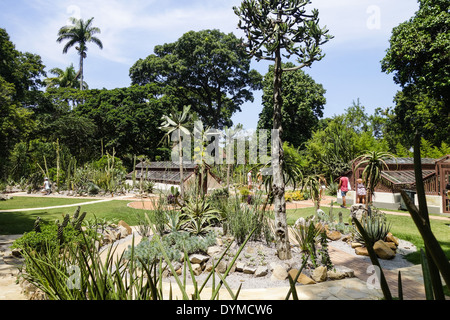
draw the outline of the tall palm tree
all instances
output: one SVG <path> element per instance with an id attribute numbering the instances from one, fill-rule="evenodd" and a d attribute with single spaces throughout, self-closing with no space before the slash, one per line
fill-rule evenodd
<path id="1" fill-rule="evenodd" d="M 379 151 L 370 151 L 354 159 L 357 164 L 355 170 L 364 165 L 366 165 L 362 173 L 362 178 L 366 187 L 367 191 L 366 196 L 366 203 L 368 204 L 372 201 L 372 197 L 375 189 L 377 185 L 381 179 L 381 173 L 384 168 L 388 168 L 386 161 L 388 159 L 395 159 L 394 155 L 387 152 Z"/>
<path id="2" fill-rule="evenodd" d="M 189 114 L 190 106 L 184 106 L 182 112 L 174 112 L 169 114 L 169 116 L 165 115 L 162 118 L 163 121 L 161 125 L 160 129 L 166 131 L 165 137 L 169 137 L 174 132 L 178 134 L 178 150 L 180 170 L 180 196 L 182 201 L 184 201 L 184 184 L 183 163 L 183 159 L 181 135 L 182 132 L 187 135 L 191 134 L 184 124 L 189 121 Z"/>
<path id="3" fill-rule="evenodd" d="M 79 87 L 79 84 L 77 80 L 77 73 L 72 63 L 71 65 L 64 70 L 59 68 L 54 68 L 49 71 L 56 76 L 54 77 L 49 77 L 44 80 L 47 88 L 56 87 L 69 88 L 73 88 L 75 89 Z M 84 89 L 88 89 L 88 85 L 84 81 L 83 86 Z"/>
<path id="4" fill-rule="evenodd" d="M 63 49 L 63 53 L 66 54 L 70 48 L 76 45 L 75 49 L 77 50 L 80 57 L 79 67 L 80 85 L 80 90 L 83 90 L 84 77 L 83 74 L 83 61 L 87 56 L 87 44 L 91 42 L 103 49 L 103 45 L 101 41 L 93 35 L 101 33 L 101 30 L 97 27 L 93 27 L 92 24 L 93 17 L 84 22 L 82 19 L 77 19 L 72 17 L 70 20 L 73 25 L 68 25 L 63 27 L 58 31 L 58 35 L 57 42 L 61 43 L 66 40 L 68 40 Z"/>

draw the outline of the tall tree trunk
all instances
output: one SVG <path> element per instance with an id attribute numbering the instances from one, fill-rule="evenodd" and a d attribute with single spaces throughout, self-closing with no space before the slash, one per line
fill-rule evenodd
<path id="1" fill-rule="evenodd" d="M 83 66 L 84 52 L 81 52 L 80 55 L 80 90 L 83 90 L 83 84 L 84 80 L 83 71 Z"/>
<path id="2" fill-rule="evenodd" d="M 275 54 L 274 79 L 274 97 L 273 95 L 274 103 L 273 128 L 275 132 L 279 132 L 277 136 L 272 136 L 272 157 L 273 179 L 273 190 L 275 226 L 275 237 L 278 257 L 282 260 L 286 260 L 291 258 L 291 254 L 286 217 L 286 205 L 284 196 L 285 192 L 285 187 L 282 168 L 284 158 L 284 154 L 281 137 L 282 135 L 281 109 L 282 105 L 282 94 L 281 90 L 282 86 L 282 69 L 280 48 L 278 47 Z"/>

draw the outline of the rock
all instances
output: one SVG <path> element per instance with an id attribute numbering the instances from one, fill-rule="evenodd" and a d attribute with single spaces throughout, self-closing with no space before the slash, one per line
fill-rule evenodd
<path id="1" fill-rule="evenodd" d="M 301 272 L 298 278 L 297 277 L 297 282 L 304 285 L 313 284 L 317 283 L 312 279 L 306 275 L 302 273 Z M 291 269 L 288 273 L 291 277 L 294 280 L 298 272 L 298 269 Z"/>
<path id="2" fill-rule="evenodd" d="M 357 220 L 361 220 L 361 218 L 365 215 L 367 215 L 367 211 L 368 213 L 366 206 L 363 204 L 353 204 L 350 209 L 350 214 L 352 218 L 356 218 Z"/>
<path id="3" fill-rule="evenodd" d="M 262 277 L 267 275 L 268 273 L 268 268 L 265 266 L 260 266 L 258 267 L 257 267 L 254 273 L 255 277 Z"/>
<path id="4" fill-rule="evenodd" d="M 209 261 L 209 256 L 207 256 L 199 254 L 194 254 L 189 257 L 190 262 L 194 264 L 200 264 L 206 262 L 208 259 Z"/>
<path id="5" fill-rule="evenodd" d="M 288 276 L 288 274 L 286 270 L 283 266 L 279 265 L 274 265 L 272 272 L 271 279 L 272 280 L 285 280 Z"/>
<path id="6" fill-rule="evenodd" d="M 395 252 L 397 248 L 397 244 L 396 246 L 394 242 L 385 242 L 385 243 L 389 248 Z"/>
<path id="7" fill-rule="evenodd" d="M 352 236 L 351 234 L 346 234 L 348 235 L 343 235 L 343 238 L 342 236 L 341 241 L 345 242 L 349 242 L 347 241 L 351 240 Z"/>
<path id="8" fill-rule="evenodd" d="M 391 259 L 395 257 L 395 253 L 384 241 L 380 240 L 376 242 L 375 241 L 374 247 L 375 248 L 373 248 L 378 257 L 382 259 Z"/>
<path id="9" fill-rule="evenodd" d="M 243 273 L 248 274 L 254 274 L 256 271 L 256 267 L 254 267 L 246 265 L 243 269 Z"/>
<path id="10" fill-rule="evenodd" d="M 312 279 L 306 275 L 302 273 L 301 273 L 298 279 L 297 278 L 297 282 L 299 282 L 299 283 L 304 285 L 315 284 L 316 282 Z"/>
<path id="11" fill-rule="evenodd" d="M 241 272 L 243 272 L 243 270 L 245 267 L 245 263 L 241 262 L 237 262 L 236 265 L 236 271 Z"/>
<path id="12" fill-rule="evenodd" d="M 202 268 L 200 264 L 192 264 L 192 268 L 194 275 L 198 275 L 197 276 L 201 274 L 202 272 Z"/>
<path id="13" fill-rule="evenodd" d="M 360 243 L 358 242 L 353 242 L 352 244 L 351 242 L 351 246 L 353 249 L 364 246 Z"/>
<path id="14" fill-rule="evenodd" d="M 327 231 L 327 238 L 333 241 L 339 240 L 342 236 L 342 235 L 339 231 L 335 230 L 331 231 Z"/>
<path id="15" fill-rule="evenodd" d="M 345 274 L 342 272 L 335 270 L 328 270 L 327 273 L 327 277 L 331 280 L 339 280 L 345 278 Z"/>
<path id="16" fill-rule="evenodd" d="M 366 247 L 356 247 L 355 249 L 355 253 L 358 255 L 366 256 L 370 256 L 369 255 L 368 251 Z"/>
<path id="17" fill-rule="evenodd" d="M 324 266 L 319 266 L 312 272 L 311 277 L 314 281 L 318 282 L 322 282 L 326 280 L 327 278 L 327 268 Z"/>
<path id="18" fill-rule="evenodd" d="M 119 226 L 118 229 L 118 234 L 119 238 L 124 238 L 128 236 L 129 234 L 128 230 L 124 227 L 123 226 Z"/>
<path id="19" fill-rule="evenodd" d="M 294 280 L 297 275 L 297 274 L 299 270 L 295 268 L 292 269 L 288 271 L 288 275 Z M 298 283 L 298 278 L 297 281 Z"/>
<path id="20" fill-rule="evenodd" d="M 225 261 L 221 260 L 216 266 L 216 269 L 215 270 L 220 273 L 223 274 L 225 273 L 227 269 L 227 265 Z"/>
<path id="21" fill-rule="evenodd" d="M 220 246 L 210 246 L 212 247 L 208 247 L 207 252 L 208 255 L 212 257 L 220 253 L 221 253 L 222 249 Z"/>
<path id="22" fill-rule="evenodd" d="M 351 277 L 350 278 L 355 276 L 354 274 L 354 270 L 345 266 L 337 265 L 334 267 L 336 271 L 344 274 L 346 278 L 347 277 Z"/>
<path id="23" fill-rule="evenodd" d="M 394 236 L 393 236 L 391 232 L 389 232 L 386 237 L 385 241 L 387 242 L 391 242 L 395 244 L 397 247 L 399 244 L 399 239 Z"/>
<path id="24" fill-rule="evenodd" d="M 125 221 L 121 220 L 118 222 L 118 226 L 120 226 L 124 227 L 127 231 L 127 235 L 131 235 L 133 232 L 131 228 Z"/>

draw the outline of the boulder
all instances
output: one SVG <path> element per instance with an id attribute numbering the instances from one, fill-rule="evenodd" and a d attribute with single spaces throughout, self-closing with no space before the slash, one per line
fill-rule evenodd
<path id="1" fill-rule="evenodd" d="M 133 232 L 131 228 L 125 221 L 121 220 L 118 222 L 118 226 L 120 226 L 124 227 L 127 231 L 128 234 L 126 235 L 131 235 Z"/>
<path id="2" fill-rule="evenodd" d="M 286 270 L 283 266 L 279 265 L 275 265 L 273 268 L 272 273 L 271 280 L 285 280 L 288 276 L 288 274 Z"/>
<path id="3" fill-rule="evenodd" d="M 345 278 L 345 273 L 335 270 L 328 270 L 327 273 L 327 277 L 331 280 L 339 280 Z"/>
<path id="4" fill-rule="evenodd" d="M 257 268 L 252 266 L 246 265 L 243 269 L 243 273 L 248 274 L 253 274 L 255 273 Z"/>
<path id="5" fill-rule="evenodd" d="M 361 220 L 361 218 L 365 215 L 367 215 L 367 211 L 368 213 L 366 206 L 363 204 L 353 204 L 350 209 L 350 214 L 352 218 L 356 218 L 357 220 Z"/>
<path id="6" fill-rule="evenodd" d="M 355 253 L 358 255 L 366 256 L 370 256 L 369 255 L 368 251 L 366 247 L 356 247 L 355 249 Z"/>
<path id="7" fill-rule="evenodd" d="M 316 282 L 312 279 L 306 275 L 302 273 L 301 273 L 298 279 L 297 278 L 297 282 L 304 285 L 315 284 Z"/>
<path id="8" fill-rule="evenodd" d="M 314 281 L 318 282 L 322 282 L 326 280 L 327 278 L 327 268 L 324 266 L 320 266 L 313 270 L 311 277 Z"/>
<path id="9" fill-rule="evenodd" d="M 345 276 L 350 278 L 355 276 L 354 274 L 354 270 L 345 266 L 339 265 L 337 265 L 333 268 L 338 272 L 343 273 Z"/>
<path id="10" fill-rule="evenodd" d="M 243 271 L 245 267 L 245 263 L 241 262 L 237 262 L 236 265 L 236 271 L 240 272 L 244 272 Z"/>
<path id="11" fill-rule="evenodd" d="M 192 264 L 192 268 L 194 275 L 198 275 L 197 276 L 201 274 L 202 272 L 202 268 L 200 264 Z"/>
<path id="12" fill-rule="evenodd" d="M 128 236 L 130 234 L 126 228 L 122 226 L 119 226 L 118 229 L 118 237 L 120 238 L 124 238 Z"/>
<path id="13" fill-rule="evenodd" d="M 327 234 L 327 238 L 333 241 L 339 240 L 342 236 L 342 235 L 339 231 L 335 230 L 331 231 L 327 231 L 326 236 Z"/>
<path id="14" fill-rule="evenodd" d="M 353 249 L 364 246 L 360 243 L 358 242 L 353 242 L 352 241 L 351 246 Z"/>
<path id="15" fill-rule="evenodd" d="M 376 242 L 375 243 L 373 248 L 377 256 L 382 259 L 391 259 L 395 257 L 395 253 L 384 241 L 380 240 Z"/>
<path id="16" fill-rule="evenodd" d="M 208 259 L 209 261 L 209 256 L 207 256 L 199 254 L 194 254 L 190 256 L 190 262 L 194 264 L 200 264 L 206 262 Z"/>
<path id="17" fill-rule="evenodd" d="M 258 267 L 257 267 L 254 273 L 255 277 L 262 277 L 267 275 L 268 274 L 268 270 L 267 266 L 260 266 Z"/>
<path id="18" fill-rule="evenodd" d="M 386 237 L 385 241 L 387 242 L 391 242 L 395 244 L 397 247 L 399 244 L 399 239 L 394 236 L 393 236 L 391 232 L 389 232 Z"/>
<path id="19" fill-rule="evenodd" d="M 219 246 L 209 246 L 207 250 L 207 254 L 212 257 L 213 256 L 217 255 L 222 252 L 222 248 Z"/>
<path id="20" fill-rule="evenodd" d="M 227 269 L 227 265 L 225 261 L 221 260 L 216 266 L 216 269 L 215 270 L 220 273 L 223 274 L 225 273 Z"/>
<path id="21" fill-rule="evenodd" d="M 300 273 L 299 277 L 297 278 L 297 282 L 304 285 L 313 284 L 317 283 L 312 279 L 303 273 Z M 298 272 L 298 269 L 291 269 L 288 273 L 291 277 L 294 280 Z"/>

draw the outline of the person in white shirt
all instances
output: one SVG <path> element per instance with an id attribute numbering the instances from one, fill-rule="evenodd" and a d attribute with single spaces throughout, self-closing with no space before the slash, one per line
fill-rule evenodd
<path id="1" fill-rule="evenodd" d="M 47 177 L 46 179 L 45 177 L 44 182 L 44 189 L 46 193 L 45 194 L 45 195 L 49 195 L 51 192 L 51 188 L 50 184 Z"/>

